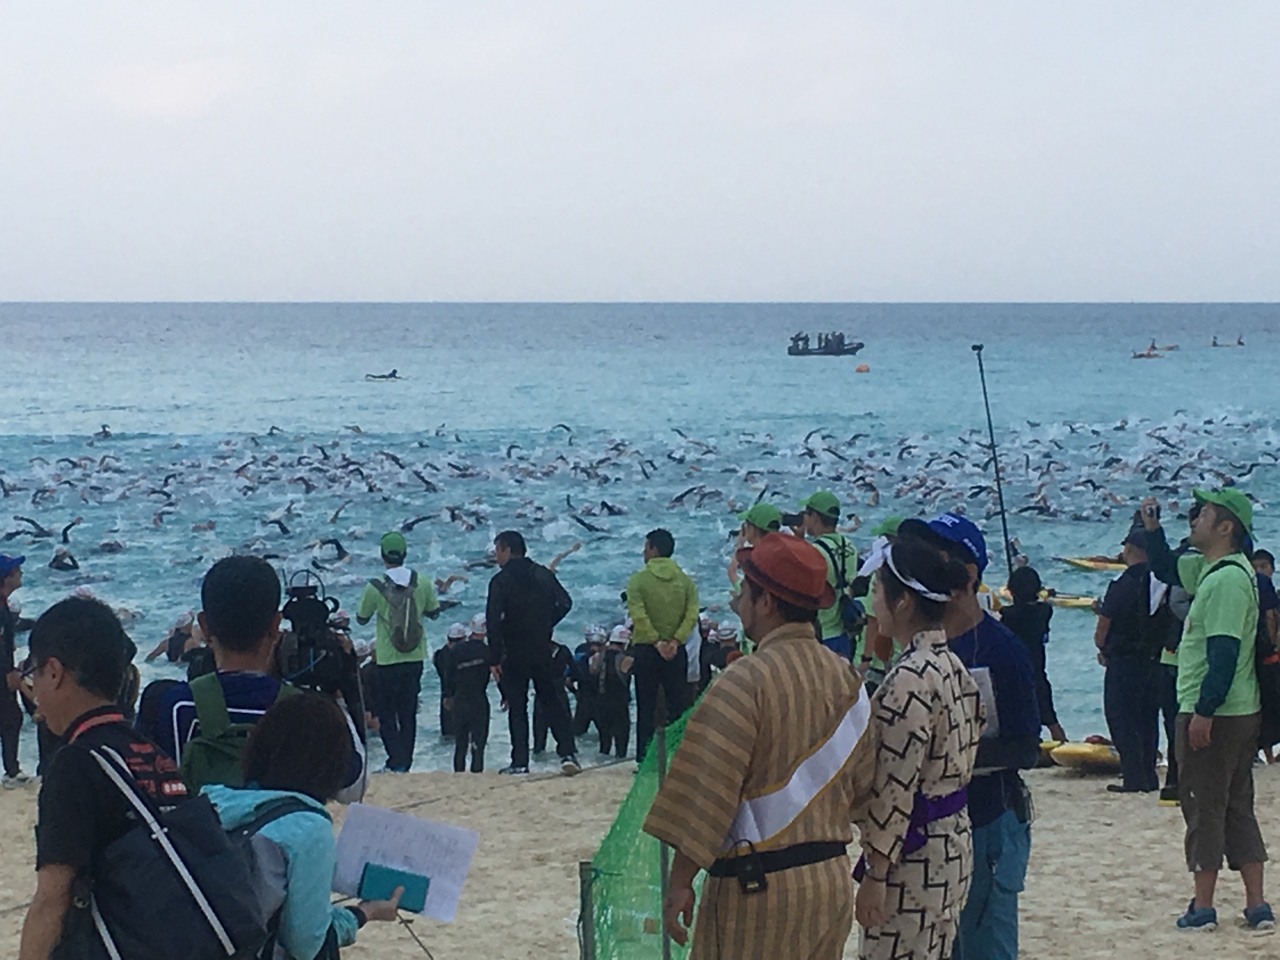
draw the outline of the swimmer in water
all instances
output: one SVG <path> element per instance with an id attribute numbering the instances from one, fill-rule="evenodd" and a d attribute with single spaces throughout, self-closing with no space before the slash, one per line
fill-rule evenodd
<path id="1" fill-rule="evenodd" d="M 366 374 L 365 380 L 376 381 L 385 381 L 398 380 L 402 379 L 398 374 L 398 368 L 394 368 L 388 374 Z"/>
<path id="2" fill-rule="evenodd" d="M 70 550 L 65 547 L 57 547 L 54 555 L 48 566 L 51 569 L 63 572 L 75 571 L 80 569 L 78 562 Z"/>

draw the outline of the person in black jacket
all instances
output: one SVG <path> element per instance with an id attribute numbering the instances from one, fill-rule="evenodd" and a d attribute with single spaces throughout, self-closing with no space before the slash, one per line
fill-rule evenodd
<path id="1" fill-rule="evenodd" d="M 1122 543 L 1122 556 L 1127 568 L 1109 587 L 1097 611 L 1098 621 L 1094 637 L 1104 669 L 1104 710 L 1112 740 L 1120 755 L 1123 783 L 1107 785 L 1110 792 L 1151 792 L 1159 789 L 1156 761 L 1159 731 L 1160 654 L 1162 645 L 1150 626 L 1153 619 L 1151 581 L 1145 530 L 1135 526 Z"/>
<path id="2" fill-rule="evenodd" d="M 1031 566 L 1023 566 L 1012 571 L 1007 584 L 1013 603 L 1000 611 L 1001 622 L 1023 642 L 1031 659 L 1036 681 L 1036 696 L 1041 718 L 1041 725 L 1048 728 L 1051 739 L 1065 742 L 1068 738 L 1057 717 L 1046 667 L 1046 645 L 1049 639 L 1049 625 L 1053 612 L 1053 606 L 1041 599 L 1042 582 L 1037 572 Z"/>
<path id="3" fill-rule="evenodd" d="M 564 682 L 552 661 L 554 628 L 572 608 L 572 600 L 551 571 L 527 558 L 524 538 L 517 531 L 504 531 L 495 538 L 495 553 L 500 570 L 489 582 L 487 609 L 491 670 L 508 704 L 512 759 L 504 773 L 519 774 L 528 773 L 529 741 L 528 694 L 531 681 L 537 698 L 543 704 L 556 743 L 562 771 L 569 776 L 580 772 L 570 718 L 556 691 Z"/>

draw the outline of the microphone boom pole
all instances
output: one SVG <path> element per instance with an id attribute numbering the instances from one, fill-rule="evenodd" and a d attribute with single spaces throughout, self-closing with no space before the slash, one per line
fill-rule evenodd
<path id="1" fill-rule="evenodd" d="M 994 468 L 997 494 L 1004 541 L 1004 551 L 1009 576 L 1013 571 L 1013 558 L 1007 519 L 1007 513 L 1004 500 L 1001 473 L 988 394 L 983 357 L 984 344 L 973 344 L 971 348 L 976 354 L 979 370 Z"/>

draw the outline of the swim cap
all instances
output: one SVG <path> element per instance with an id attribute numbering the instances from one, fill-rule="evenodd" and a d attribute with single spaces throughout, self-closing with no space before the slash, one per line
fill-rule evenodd
<path id="1" fill-rule="evenodd" d="M 487 636 L 487 620 L 485 614 L 477 614 L 470 620 L 469 631 L 471 635 Z"/>
<path id="2" fill-rule="evenodd" d="M 467 635 L 467 628 L 461 622 L 455 622 L 448 628 L 447 635 L 447 639 L 464 639 Z"/>
<path id="3" fill-rule="evenodd" d="M 625 644 L 630 642 L 632 634 L 630 629 L 624 625 L 618 625 L 613 628 L 608 639 L 608 643 L 621 643 Z"/>

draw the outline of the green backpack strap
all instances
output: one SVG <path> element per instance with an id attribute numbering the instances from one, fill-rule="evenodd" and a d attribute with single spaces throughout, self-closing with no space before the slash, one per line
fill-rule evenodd
<path id="1" fill-rule="evenodd" d="M 190 682 L 191 689 L 202 736 L 209 739 L 221 737 L 230 729 L 231 723 L 223 691 L 216 672 L 203 675 Z"/>

